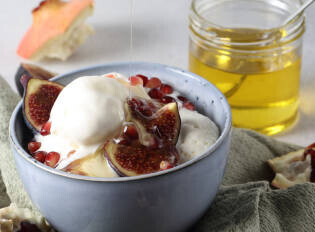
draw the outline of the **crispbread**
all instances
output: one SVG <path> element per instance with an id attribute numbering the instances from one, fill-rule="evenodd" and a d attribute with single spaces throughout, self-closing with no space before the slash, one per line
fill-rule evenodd
<path id="1" fill-rule="evenodd" d="M 301 184 L 310 181 L 311 169 L 312 171 L 311 162 L 311 157 L 309 154 L 304 160 L 304 149 L 302 149 L 297 151 L 288 153 L 288 154 L 272 159 L 267 161 L 269 165 L 275 173 L 275 177 L 271 184 L 275 187 L 282 189 L 285 189 L 292 186 L 296 184 Z"/>

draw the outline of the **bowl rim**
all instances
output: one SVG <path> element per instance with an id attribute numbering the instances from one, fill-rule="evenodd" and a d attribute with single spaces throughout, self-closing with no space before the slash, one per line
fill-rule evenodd
<path id="1" fill-rule="evenodd" d="M 65 76 L 71 76 L 81 72 L 89 71 L 103 67 L 110 66 L 142 65 L 149 66 L 161 69 L 166 69 L 176 73 L 180 73 L 198 81 L 215 91 L 225 111 L 227 112 L 223 130 L 221 132 L 219 137 L 214 144 L 213 144 L 201 155 L 179 165 L 171 169 L 152 173 L 129 177 L 93 177 L 78 175 L 62 171 L 58 169 L 52 168 L 41 163 L 36 160 L 26 152 L 18 141 L 14 130 L 17 116 L 22 107 L 23 99 L 21 99 L 15 108 L 11 116 L 9 126 L 9 137 L 12 148 L 18 154 L 27 161 L 39 168 L 52 174 L 72 179 L 89 181 L 104 182 L 119 182 L 134 181 L 156 177 L 170 173 L 174 173 L 192 165 L 211 155 L 223 142 L 230 134 L 232 125 L 232 121 L 231 110 L 226 98 L 213 84 L 199 76 L 198 75 L 182 69 L 163 64 L 148 62 L 110 62 L 96 65 L 88 66 L 68 72 L 60 74 L 50 80 L 53 81 L 57 81 Z"/>

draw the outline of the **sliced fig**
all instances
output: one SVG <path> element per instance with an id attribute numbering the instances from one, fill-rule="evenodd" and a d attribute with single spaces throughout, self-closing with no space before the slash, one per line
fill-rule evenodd
<path id="1" fill-rule="evenodd" d="M 180 129 L 181 122 L 178 110 L 177 103 L 173 102 L 165 105 L 152 101 L 136 98 L 131 98 L 126 101 L 125 105 L 126 117 L 126 121 L 132 125 L 125 129 L 118 138 L 108 141 L 104 147 L 106 156 L 110 164 L 119 176 L 132 176 L 150 173 L 168 169 L 177 165 L 178 159 L 178 153 L 176 149 L 176 145 Z"/>
<path id="2" fill-rule="evenodd" d="M 126 117 L 126 121 L 133 122 L 139 130 L 140 143 L 146 146 L 151 146 L 155 144 L 157 139 L 160 147 L 170 145 L 176 145 L 178 138 L 180 130 L 181 122 L 178 110 L 177 102 L 172 102 L 165 105 L 159 109 L 157 108 L 158 106 L 151 102 L 147 100 L 139 99 L 132 98 L 127 100 L 125 104 Z"/>
<path id="3" fill-rule="evenodd" d="M 169 164 L 176 167 L 178 160 L 178 153 L 175 146 L 167 146 L 160 149 L 152 149 L 149 147 L 144 146 L 140 144 L 137 146 L 129 146 L 118 144 L 113 141 L 110 141 L 104 146 L 105 150 L 105 154 L 111 166 L 116 172 L 119 176 L 133 176 L 161 171 L 161 163 L 167 162 Z"/>
<path id="4" fill-rule="evenodd" d="M 35 131 L 39 132 L 44 124 L 49 120 L 50 112 L 55 101 L 59 94 L 63 88 L 63 86 L 57 83 L 39 79 L 32 78 L 27 81 L 26 88 L 24 92 L 24 97 L 23 112 L 25 121 L 28 127 Z"/>
<path id="5" fill-rule="evenodd" d="M 16 74 L 15 75 L 15 83 L 20 96 L 23 96 L 24 90 L 21 80 L 25 75 L 31 77 L 40 79 L 47 80 L 57 75 L 58 74 L 53 73 L 42 68 L 36 65 L 32 64 L 21 63 L 20 67 L 18 69 Z"/>
<path id="6" fill-rule="evenodd" d="M 63 170 L 70 173 L 75 174 L 94 177 L 104 177 L 115 176 L 115 173 L 111 170 L 110 169 L 107 163 L 107 161 L 104 155 L 104 149 L 103 147 L 99 149 L 93 154 L 80 159 L 75 160 L 71 163 L 65 168 Z"/>

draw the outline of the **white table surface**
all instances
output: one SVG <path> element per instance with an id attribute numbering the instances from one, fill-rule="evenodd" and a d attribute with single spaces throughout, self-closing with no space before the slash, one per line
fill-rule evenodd
<path id="1" fill-rule="evenodd" d="M 188 59 L 188 15 L 190 0 L 135 0 L 134 31 L 134 46 L 133 61 L 145 61 L 162 63 L 187 69 Z M 96 0 L 94 15 L 87 20 L 95 28 L 95 34 L 82 46 L 76 52 L 67 62 L 53 61 L 46 61 L 40 64 L 49 70 L 59 73 L 70 71 L 74 69 L 90 65 L 116 61 L 129 61 L 131 58 L 129 46 L 130 32 L 130 0 Z M 307 10 L 307 30 L 304 38 L 303 61 L 301 87 L 300 120 L 294 128 L 282 134 L 274 137 L 280 140 L 302 145 L 307 145 L 315 141 L 315 27 L 315 10 L 314 6 Z M 32 8 L 38 4 L 38 0 L 27 1 L 13 0 L 4 2 L 0 9 L 0 74 L 14 87 L 14 75 L 19 65 L 20 61 L 15 52 L 19 42 L 32 20 L 30 12 Z"/>

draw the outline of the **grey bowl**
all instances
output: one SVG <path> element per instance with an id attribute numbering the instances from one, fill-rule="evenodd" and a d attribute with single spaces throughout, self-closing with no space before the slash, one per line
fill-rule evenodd
<path id="1" fill-rule="evenodd" d="M 26 151 L 26 147 L 32 136 L 31 131 L 26 128 L 21 111 L 22 101 L 18 105 L 12 115 L 10 123 L 10 140 L 18 171 L 26 190 L 34 203 L 51 224 L 60 232 L 101 232 L 106 231 L 115 232 L 122 231 L 153 232 L 184 231 L 190 228 L 207 210 L 215 196 L 222 179 L 228 158 L 231 130 L 231 114 L 229 106 L 224 96 L 211 84 L 197 75 L 175 68 L 160 64 L 144 63 L 129 63 L 125 62 L 101 65 L 82 69 L 55 77 L 53 80 L 64 85 L 81 76 L 102 74 L 115 71 L 128 75 L 132 73 L 139 73 L 150 76 L 157 76 L 165 82 L 169 83 L 195 103 L 199 111 L 208 116 L 217 124 L 220 130 L 220 138 L 203 155 L 171 169 L 161 172 L 133 177 L 107 178 L 96 178 L 69 174 L 46 166 L 33 159 Z"/>

